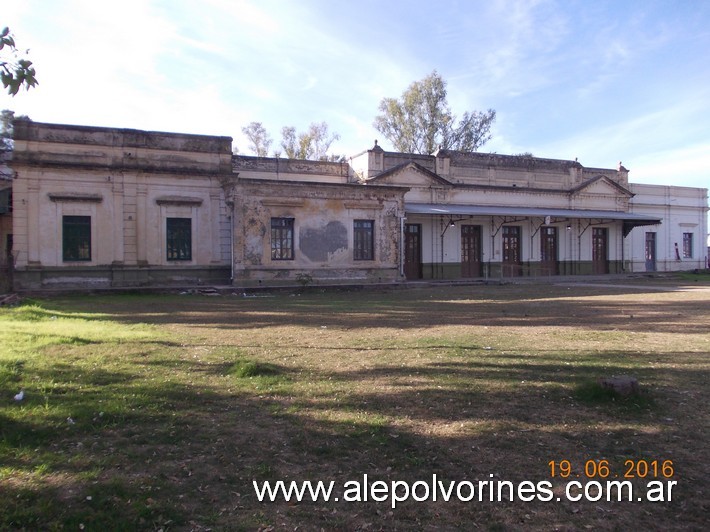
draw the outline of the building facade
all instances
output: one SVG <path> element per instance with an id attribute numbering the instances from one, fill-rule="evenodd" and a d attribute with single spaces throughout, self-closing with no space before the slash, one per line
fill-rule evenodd
<path id="1" fill-rule="evenodd" d="M 621 164 L 615 169 L 586 168 L 576 161 L 440 150 L 431 156 L 388 152 L 377 146 L 339 163 L 232 155 L 231 138 L 107 128 L 46 124 L 18 118 L 14 125 L 13 179 L 0 182 L 8 206 L 0 211 L 0 237 L 14 264 L 14 285 L 17 290 L 59 287 L 130 287 L 199 284 L 249 286 L 308 284 L 394 283 L 419 279 L 489 278 L 700 269 L 706 266 L 707 189 L 629 184 L 627 171 Z"/>

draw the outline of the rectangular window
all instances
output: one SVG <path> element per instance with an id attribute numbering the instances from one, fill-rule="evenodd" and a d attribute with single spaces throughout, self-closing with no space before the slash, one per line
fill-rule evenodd
<path id="1" fill-rule="evenodd" d="M 354 260 L 374 260 L 374 220 L 354 220 L 354 243 L 353 247 L 354 253 Z"/>
<path id="2" fill-rule="evenodd" d="M 272 260 L 294 260 L 294 218 L 271 218 L 271 256 Z"/>
<path id="3" fill-rule="evenodd" d="M 63 216 L 62 221 L 62 239 L 63 261 L 67 262 L 80 261 L 91 261 L 91 216 Z"/>
<path id="4" fill-rule="evenodd" d="M 12 208 L 12 189 L 5 189 L 0 191 L 0 214 L 12 213 L 13 209 Z"/>
<path id="5" fill-rule="evenodd" d="M 693 233 L 683 233 L 683 258 L 693 258 Z"/>
<path id="6" fill-rule="evenodd" d="M 192 220 L 189 218 L 166 218 L 166 239 L 167 261 L 188 261 L 192 260 L 192 231 L 191 224 Z"/>

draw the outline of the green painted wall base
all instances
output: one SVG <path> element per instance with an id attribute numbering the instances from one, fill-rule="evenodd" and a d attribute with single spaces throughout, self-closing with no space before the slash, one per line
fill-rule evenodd
<path id="1" fill-rule="evenodd" d="M 557 271 L 539 262 L 530 262 L 515 266 L 505 265 L 499 262 L 491 263 L 483 263 L 480 278 L 534 277 L 546 277 L 562 275 L 596 275 L 592 261 L 560 261 L 557 266 Z M 442 264 L 426 263 L 422 265 L 423 280 L 434 280 L 439 279 L 446 280 L 463 279 L 461 263 L 446 263 Z M 623 273 L 624 269 L 621 261 L 608 261 L 608 274 Z"/>

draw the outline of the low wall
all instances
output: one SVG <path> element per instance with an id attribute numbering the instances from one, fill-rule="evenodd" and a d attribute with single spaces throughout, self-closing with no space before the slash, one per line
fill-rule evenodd
<path id="1" fill-rule="evenodd" d="M 133 287 L 214 285 L 229 285 L 231 272 L 229 266 L 172 268 L 164 267 L 139 267 L 100 266 L 81 268 L 27 268 L 19 269 L 14 272 L 14 287 L 15 291 L 50 289 L 89 289 Z"/>

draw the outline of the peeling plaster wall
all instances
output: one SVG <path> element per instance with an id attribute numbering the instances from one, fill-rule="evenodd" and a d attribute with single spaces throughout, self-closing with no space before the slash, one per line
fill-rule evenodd
<path id="1" fill-rule="evenodd" d="M 16 257 L 16 288 L 37 288 L 53 286 L 99 287 L 212 282 L 217 278 L 228 283 L 231 239 L 223 191 L 219 177 L 221 170 L 231 172 L 231 139 L 227 138 L 47 124 L 18 120 L 15 125 L 15 151 L 12 168 L 18 173 L 12 187 L 17 208 L 13 218 L 14 253 Z M 65 262 L 62 250 L 62 219 L 68 215 L 91 216 L 91 252 L 89 261 Z M 190 218 L 192 231 L 191 260 L 173 261 L 167 260 L 165 227 L 167 217 Z"/>
<path id="2" fill-rule="evenodd" d="M 337 262 L 340 256 L 345 256 L 348 252 L 348 229 L 340 220 L 333 220 L 326 223 L 325 226 L 307 227 L 301 227 L 299 234 L 300 250 L 306 258 L 312 262 L 326 263 L 329 262 Z"/>
<path id="3" fill-rule="evenodd" d="M 628 171 L 620 163 L 617 169 L 584 168 L 578 161 L 551 159 L 520 155 L 507 155 L 475 152 L 469 153 L 446 150 L 440 150 L 433 155 L 411 154 L 384 151 L 376 145 L 376 147 L 351 158 L 354 179 L 366 180 L 399 166 L 414 162 L 453 184 L 462 185 L 478 185 L 496 187 L 507 187 L 530 188 L 542 190 L 566 191 L 601 174 L 622 186 L 628 188 Z"/>
<path id="4" fill-rule="evenodd" d="M 543 207 L 634 212 L 662 219 L 660 226 L 638 227 L 624 242 L 622 222 L 602 222 L 609 231 L 609 260 L 616 272 L 629 263 L 635 272 L 644 269 L 645 232 L 658 232 L 658 270 L 689 269 L 705 265 L 703 253 L 707 218 L 707 190 L 634 184 L 629 191 L 628 172 L 620 163 L 617 169 L 586 168 L 576 161 L 439 150 L 434 156 L 386 152 L 377 145 L 345 162 L 308 161 L 231 155 L 231 138 L 38 123 L 19 118 L 15 123 L 15 151 L 12 165 L 18 179 L 12 179 L 14 213 L 0 216 L 0 245 L 13 233 L 17 288 L 142 286 L 164 284 L 229 283 L 247 286 L 313 283 L 392 282 L 402 280 L 402 224 L 406 215 L 403 201 L 419 203 L 515 207 Z M 461 276 L 461 223 L 481 225 L 483 242 L 482 256 L 492 276 L 501 259 L 500 218 L 478 217 L 453 222 L 440 215 L 414 215 L 405 221 L 422 225 L 421 255 L 425 276 L 440 278 Z M 576 219 L 551 221 L 558 228 L 560 273 L 591 273 L 591 224 Z M 65 262 L 62 253 L 62 220 L 65 215 L 91 216 L 91 261 Z M 192 247 L 190 260 L 168 261 L 166 250 L 166 218 L 188 218 L 191 222 Z M 293 218 L 293 257 L 287 260 L 271 259 L 271 218 Z M 540 256 L 540 220 L 515 217 L 504 222 L 521 226 L 522 254 L 531 271 Z M 372 220 L 374 225 L 373 260 L 354 260 L 354 220 Z M 695 253 L 689 260 L 676 258 L 674 248 L 689 231 L 694 234 Z"/>
<path id="5" fill-rule="evenodd" d="M 169 172 L 185 174 L 231 173 L 231 138 L 201 135 L 142 131 L 138 130 L 40 123 L 18 117 L 14 122 L 15 151 L 13 157 L 13 168 L 18 164 L 51 165 L 69 165 L 74 167 L 135 169 L 144 172 Z"/>
<path id="6" fill-rule="evenodd" d="M 354 180 L 352 170 L 348 163 L 344 162 L 312 161 L 280 158 L 244 156 L 235 155 L 232 161 L 233 172 L 244 178 L 284 181 L 302 181 L 326 183 L 347 183 Z"/>
<path id="7" fill-rule="evenodd" d="M 404 194 L 407 189 L 402 187 L 350 185 L 334 185 L 294 182 L 271 183 L 258 180 L 235 178 L 233 197 L 235 215 L 234 222 L 234 284 L 256 284 L 277 281 L 292 284 L 297 281 L 299 275 L 310 275 L 315 282 L 390 282 L 399 279 L 399 235 L 400 220 L 404 213 Z M 271 218 L 294 218 L 294 260 L 271 260 Z M 360 219 L 374 220 L 374 260 L 353 260 L 353 222 Z"/>
<path id="8" fill-rule="evenodd" d="M 498 186 L 512 186 L 542 189 L 568 189 L 578 182 L 582 166 L 575 161 L 548 159 L 539 158 L 521 155 L 517 156 L 482 153 L 466 153 L 443 150 L 437 154 L 437 167 L 446 170 L 445 176 L 453 182 L 463 184 Z"/>

